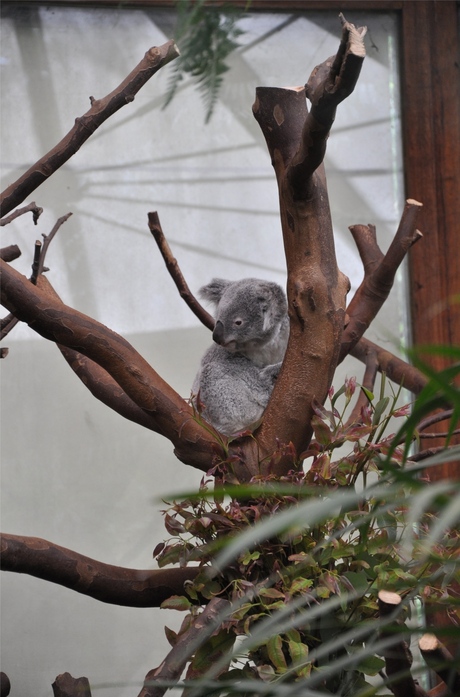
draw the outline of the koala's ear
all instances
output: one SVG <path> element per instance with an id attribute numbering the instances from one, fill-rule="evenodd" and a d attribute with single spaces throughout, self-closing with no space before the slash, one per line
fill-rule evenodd
<path id="1" fill-rule="evenodd" d="M 198 293 L 201 298 L 208 301 L 212 302 L 216 305 L 218 304 L 224 292 L 233 282 L 224 279 L 214 278 L 210 283 L 206 285 L 199 289 Z"/>
<path id="2" fill-rule="evenodd" d="M 267 283 L 267 297 L 262 305 L 262 310 L 264 314 L 263 331 L 267 331 L 274 328 L 274 326 L 282 322 L 287 312 L 287 303 L 286 296 L 282 288 L 277 283 Z"/>

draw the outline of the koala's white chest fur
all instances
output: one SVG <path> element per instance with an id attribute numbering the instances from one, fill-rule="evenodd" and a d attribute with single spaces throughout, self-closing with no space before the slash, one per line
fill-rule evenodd
<path id="1" fill-rule="evenodd" d="M 203 417 L 224 435 L 231 435 L 246 429 L 261 418 L 269 399 L 285 354 L 289 333 L 286 297 L 281 287 L 275 283 L 250 278 L 234 282 L 221 279 L 214 279 L 200 290 L 200 296 L 216 304 L 216 324 L 213 334 L 215 343 L 205 352 L 193 386 L 193 392 L 198 395 Z"/>

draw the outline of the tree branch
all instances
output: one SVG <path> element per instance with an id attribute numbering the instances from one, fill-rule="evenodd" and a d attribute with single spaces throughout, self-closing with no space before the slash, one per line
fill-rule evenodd
<path id="1" fill-rule="evenodd" d="M 56 677 L 56 681 L 52 684 L 53 694 L 54 697 L 91 697 L 91 691 L 89 682 L 86 677 L 74 678 L 67 672 Z"/>
<path id="2" fill-rule="evenodd" d="M 213 439 L 212 429 L 203 427 L 195 421 L 193 410 L 156 372 L 125 339 L 98 322 L 77 311 L 70 308 L 32 284 L 23 276 L 4 262 L 0 261 L 2 288 L 1 300 L 3 305 L 38 333 L 51 341 L 82 353 L 105 370 L 139 408 L 147 411 L 154 425 L 154 429 L 173 442 L 177 458 L 205 472 L 213 465 L 215 456 L 219 451 L 217 434 Z"/>
<path id="3" fill-rule="evenodd" d="M 149 212 L 148 219 L 149 228 L 156 242 L 161 253 L 167 269 L 177 288 L 181 297 L 192 311 L 202 323 L 205 326 L 212 331 L 214 329 L 215 319 L 204 309 L 191 292 L 186 281 L 163 233 L 157 212 Z"/>
<path id="4" fill-rule="evenodd" d="M 13 261 L 21 256 L 21 251 L 17 245 L 10 245 L 0 249 L 0 258 L 7 262 Z"/>
<path id="5" fill-rule="evenodd" d="M 343 334 L 339 362 L 343 360 L 351 351 L 368 328 L 387 298 L 393 285 L 396 273 L 410 246 L 421 238 L 421 233 L 415 229 L 416 219 L 422 205 L 416 201 L 408 199 L 405 206 L 397 232 L 385 256 L 378 247 L 374 227 L 359 225 L 350 227 L 364 265 L 364 279 L 347 307 L 347 313 L 349 320 Z"/>
<path id="6" fill-rule="evenodd" d="M 164 683 L 174 684 L 179 680 L 189 658 L 194 654 L 198 647 L 206 641 L 220 625 L 222 621 L 222 614 L 229 605 L 228 601 L 214 597 L 209 602 L 203 611 L 192 622 L 189 628 L 178 636 L 177 642 L 160 666 L 147 674 L 143 688 L 137 697 L 162 697 L 169 688 Z"/>
<path id="7" fill-rule="evenodd" d="M 147 51 L 143 59 L 116 89 L 102 99 L 95 99 L 91 96 L 91 108 L 82 116 L 76 119 L 74 126 L 64 138 L 50 151 L 33 165 L 16 181 L 9 186 L 0 197 L 0 215 L 3 217 L 18 205 L 60 167 L 72 157 L 101 124 L 122 107 L 133 100 L 136 94 L 153 75 L 161 68 L 179 55 L 178 49 L 172 40 L 159 47 L 154 47 Z"/>
<path id="8" fill-rule="evenodd" d="M 378 368 L 379 372 L 385 373 L 389 379 L 398 384 L 403 386 L 414 394 L 418 394 L 428 382 L 427 378 L 418 369 L 404 361 L 385 349 L 380 347 L 364 337 L 362 337 L 354 347 L 350 351 L 350 355 L 366 364 L 368 354 L 374 354 L 378 363 Z"/>
<path id="9" fill-rule="evenodd" d="M 37 206 L 35 202 L 31 202 L 31 203 L 22 208 L 16 210 L 9 216 L 5 218 L 0 219 L 0 226 L 5 226 L 12 222 L 16 218 L 28 212 L 32 212 L 34 225 L 37 225 L 39 216 L 43 213 L 43 208 Z"/>
<path id="10" fill-rule="evenodd" d="M 193 580 L 198 572 L 198 567 L 144 570 L 126 568 L 106 564 L 65 548 L 43 539 L 6 534 L 1 534 L 1 570 L 27 574 L 65 587 L 105 603 L 131 607 L 159 607 L 164 600 L 175 594 L 184 594 L 184 581 Z"/>
<path id="11" fill-rule="evenodd" d="M 288 175 L 292 189 L 296 198 L 303 198 L 307 192 L 306 185 L 313 173 L 323 161 L 328 136 L 335 118 L 337 106 L 352 93 L 357 82 L 365 55 L 364 37 L 367 31 L 366 27 L 356 27 L 345 20 L 341 13 L 342 29 L 342 38 L 337 54 L 316 67 L 313 71 L 305 87 L 307 97 L 311 103 L 311 109 L 305 120 L 299 149 L 290 164 Z"/>
<path id="12" fill-rule="evenodd" d="M 434 634 L 425 633 L 419 640 L 419 648 L 423 658 L 427 664 L 441 679 L 445 684 L 447 688 L 446 695 L 450 695 L 453 697 L 460 694 L 460 671 L 455 669 L 458 664 L 459 653 L 457 650 L 457 661 L 442 643 L 438 639 Z"/>

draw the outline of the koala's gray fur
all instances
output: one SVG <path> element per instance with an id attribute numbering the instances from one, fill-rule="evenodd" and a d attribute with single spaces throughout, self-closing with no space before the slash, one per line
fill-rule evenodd
<path id="1" fill-rule="evenodd" d="M 224 435 L 231 435 L 246 429 L 249 425 L 260 419 L 266 407 L 283 360 L 289 335 L 289 324 L 285 294 L 279 284 L 252 278 L 234 282 L 222 279 L 214 279 L 198 291 L 201 297 L 214 303 L 216 307 L 216 322 L 213 334 L 214 344 L 205 352 L 192 389 L 202 407 L 202 416 Z"/>

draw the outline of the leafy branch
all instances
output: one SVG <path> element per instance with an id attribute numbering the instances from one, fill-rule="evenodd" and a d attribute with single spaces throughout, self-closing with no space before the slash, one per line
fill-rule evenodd
<path id="1" fill-rule="evenodd" d="M 205 0 L 198 0 L 192 4 L 191 0 L 179 0 L 177 4 L 178 17 L 175 38 L 180 45 L 181 55 L 172 70 L 164 108 L 170 103 L 176 94 L 181 82 L 189 75 L 196 83 L 202 95 L 206 111 L 205 122 L 208 123 L 212 115 L 223 79 L 223 75 L 230 69 L 225 60 L 239 45 L 237 39 L 244 33 L 236 24 L 246 10 L 240 10 L 227 4 L 220 8 L 204 7 Z"/>

